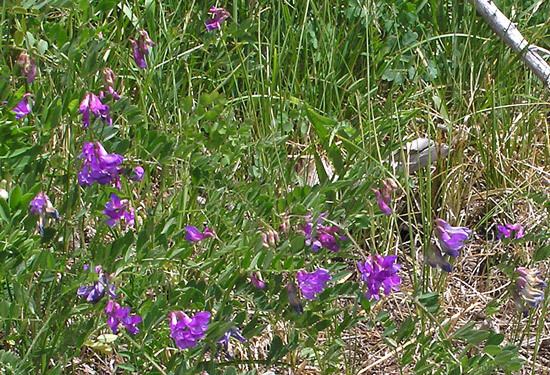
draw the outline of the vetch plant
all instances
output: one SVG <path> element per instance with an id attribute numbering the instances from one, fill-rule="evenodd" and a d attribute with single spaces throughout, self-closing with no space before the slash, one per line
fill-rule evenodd
<path id="1" fill-rule="evenodd" d="M 129 179 L 135 182 L 139 182 L 142 181 L 144 176 L 145 172 L 144 168 L 140 166 L 136 166 L 131 172 L 129 176 Z"/>
<path id="2" fill-rule="evenodd" d="M 132 46 L 134 60 L 137 66 L 142 69 L 146 69 L 148 67 L 147 63 L 146 58 L 149 54 L 151 49 L 155 44 L 150 38 L 148 32 L 144 30 L 140 30 L 138 40 L 130 39 Z"/>
<path id="3" fill-rule="evenodd" d="M 107 292 L 110 298 L 116 298 L 116 288 L 114 284 L 110 283 L 108 275 L 104 272 L 101 266 L 96 266 L 95 271 L 98 275 L 98 281 L 91 285 L 87 285 L 79 287 L 77 291 L 77 296 L 86 300 L 87 302 L 95 304 L 103 298 Z"/>
<path id="4" fill-rule="evenodd" d="M 225 8 L 212 6 L 209 10 L 208 13 L 212 15 L 212 18 L 206 21 L 205 24 L 207 31 L 212 31 L 221 29 L 221 25 L 226 19 L 230 17 L 230 14 Z"/>
<path id="5" fill-rule="evenodd" d="M 397 185 L 393 179 L 387 178 L 382 181 L 382 187 L 378 189 L 373 190 L 375 194 L 376 199 L 378 206 L 384 215 L 390 215 L 393 211 L 391 207 L 391 198 L 392 194 L 397 187 Z"/>
<path id="6" fill-rule="evenodd" d="M 120 99 L 120 95 L 118 93 L 114 88 L 116 77 L 112 69 L 108 68 L 104 68 L 103 71 L 104 88 L 111 96 L 115 101 Z M 105 95 L 105 94 L 102 90 L 99 95 L 102 100 Z"/>
<path id="7" fill-rule="evenodd" d="M 82 115 L 82 120 L 83 128 L 88 128 L 90 125 L 90 115 L 92 115 L 96 118 L 100 118 L 105 124 L 111 126 L 112 124 L 112 119 L 109 114 L 110 110 L 108 105 L 102 103 L 100 97 L 88 91 L 81 102 L 79 107 L 79 111 Z"/>
<path id="8" fill-rule="evenodd" d="M 195 347 L 198 343 L 201 340 L 205 337 L 211 315 L 211 313 L 207 311 L 203 311 L 196 313 L 193 317 L 189 317 L 184 311 L 174 311 L 169 314 L 169 318 L 170 336 L 174 341 L 176 345 L 179 349 L 186 349 Z"/>
<path id="9" fill-rule="evenodd" d="M 208 227 L 204 228 L 203 232 L 200 231 L 197 227 L 189 225 L 188 224 L 185 228 L 185 239 L 189 242 L 196 243 L 194 242 L 199 242 L 208 238 L 214 237 L 215 233 Z"/>
<path id="10" fill-rule="evenodd" d="M 250 275 L 250 281 L 252 285 L 256 288 L 261 290 L 266 288 L 267 285 L 266 284 L 258 275 L 258 273 L 254 272 Z"/>
<path id="11" fill-rule="evenodd" d="M 108 218 L 106 222 L 110 227 L 114 227 L 116 224 L 122 220 L 126 226 L 134 226 L 134 209 L 130 205 L 129 201 L 125 199 L 121 199 L 114 193 L 110 195 L 110 200 L 106 203 L 105 208 L 103 212 Z"/>
<path id="12" fill-rule="evenodd" d="M 519 224 L 512 224 L 506 223 L 508 224 L 501 225 L 497 225 L 498 235 L 497 233 L 497 238 L 500 239 L 504 238 L 509 239 L 519 239 L 523 238 L 525 234 L 523 226 L 518 223 Z"/>
<path id="13" fill-rule="evenodd" d="M 117 334 L 119 325 L 122 325 L 126 329 L 128 333 L 132 335 L 136 335 L 140 331 L 137 325 L 141 323 L 142 319 L 140 315 L 135 314 L 131 314 L 131 307 L 123 307 L 119 304 L 113 300 L 109 300 L 104 310 L 108 317 L 107 320 L 107 324 L 111 329 L 114 334 Z"/>
<path id="14" fill-rule="evenodd" d="M 106 185 L 110 184 L 120 189 L 120 167 L 124 159 L 120 154 L 109 154 L 100 142 L 88 142 L 83 145 L 82 152 L 80 156 L 82 160 L 82 168 L 78 175 L 78 180 L 80 185 L 85 187 L 97 183 L 102 185 Z"/>
<path id="15" fill-rule="evenodd" d="M 25 76 L 28 84 L 31 84 L 35 79 L 37 72 L 35 60 L 31 58 L 27 52 L 21 52 L 17 60 L 17 65 L 20 66 L 22 72 Z"/>
<path id="16" fill-rule="evenodd" d="M 0 64 L 0 369 L 7 374 L 117 372 L 144 374 L 259 373 L 440 373 L 444 374 L 539 373 L 545 366 L 548 299 L 545 174 L 547 151 L 545 87 L 520 69 L 500 70 L 518 61 L 491 39 L 492 31 L 478 22 L 470 2 L 431 3 L 351 0 L 296 2 L 269 0 L 209 3 L 168 0 L 160 2 L 46 2 L 4 2 L 1 18 L 4 56 Z M 510 2 L 519 29 L 527 27 L 532 35 L 544 35 L 548 2 Z M 433 212 L 454 212 L 469 228 L 452 226 L 458 222 L 434 221 Z M 507 285 L 527 318 L 509 309 L 509 300 L 500 294 Z M 529 239 L 517 224 L 494 221 L 496 214 L 529 224 Z M 522 246 L 503 246 L 517 240 Z M 41 235 L 34 235 L 36 220 Z"/>
<path id="17" fill-rule="evenodd" d="M 306 223 L 303 230 L 306 240 L 305 242 L 307 246 L 310 246 L 313 252 L 318 252 L 320 249 L 325 248 L 333 252 L 338 252 L 340 249 L 340 242 L 348 239 L 342 234 L 340 234 L 341 230 L 337 225 L 325 225 L 322 223 L 326 220 L 327 213 L 322 213 L 316 222 L 316 225 L 313 224 L 311 215 L 306 216 Z"/>
<path id="18" fill-rule="evenodd" d="M 534 308 L 538 307 L 544 298 L 544 290 L 547 286 L 547 284 L 540 276 L 540 271 L 529 269 L 525 267 L 519 267 L 515 270 L 518 276 L 516 283 L 516 291 L 519 297 L 520 301 L 519 303 L 523 302 L 527 303 L 530 307 Z"/>
<path id="19" fill-rule="evenodd" d="M 246 342 L 247 341 L 246 337 L 243 336 L 241 331 L 238 328 L 234 327 L 229 329 L 224 333 L 224 335 L 217 341 L 218 345 L 219 343 L 225 351 L 228 351 L 229 349 L 230 340 L 232 337 L 238 341 L 242 343 Z"/>
<path id="20" fill-rule="evenodd" d="M 468 240 L 472 233 L 470 229 L 466 227 L 454 227 L 442 219 L 436 219 L 434 231 L 437 239 L 442 251 L 451 256 L 456 258 L 460 255 L 460 251 L 465 245 L 465 241 Z"/>
<path id="21" fill-rule="evenodd" d="M 29 205 L 29 209 L 31 213 L 38 216 L 38 229 L 40 234 L 43 235 L 44 234 L 44 230 L 48 217 L 58 220 L 60 217 L 58 211 L 54 207 L 48 197 L 44 192 L 39 192 L 31 201 Z"/>
<path id="22" fill-rule="evenodd" d="M 381 289 L 385 295 L 389 295 L 393 291 L 398 291 L 401 283 L 401 277 L 398 275 L 401 265 L 397 263 L 397 256 L 393 255 L 386 256 L 378 255 L 371 255 L 365 261 L 357 263 L 357 267 L 360 273 L 361 279 L 365 284 L 367 288 L 366 294 L 366 298 L 370 300 L 374 299 L 379 301 Z"/>
<path id="23" fill-rule="evenodd" d="M 29 93 L 25 93 L 22 98 L 16 105 L 12 110 L 12 111 L 15 115 L 16 120 L 19 120 L 28 115 L 32 110 L 30 105 L 29 98 L 32 95 Z"/>
<path id="24" fill-rule="evenodd" d="M 322 268 L 319 268 L 313 272 L 309 273 L 303 270 L 298 271 L 296 278 L 300 289 L 305 299 L 312 300 L 316 299 L 318 294 L 322 293 L 326 287 L 327 282 L 331 280 L 332 278 L 327 270 Z"/>

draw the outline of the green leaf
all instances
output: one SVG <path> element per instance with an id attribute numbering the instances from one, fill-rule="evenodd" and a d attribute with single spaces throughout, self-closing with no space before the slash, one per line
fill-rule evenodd
<path id="1" fill-rule="evenodd" d="M 103 11 L 108 11 L 112 9 L 117 5 L 118 1 L 119 0 L 102 0 L 98 3 L 97 8 L 98 10 Z"/>
<path id="2" fill-rule="evenodd" d="M 412 317 L 408 317 L 401 325 L 399 329 L 396 334 L 395 338 L 398 343 L 404 340 L 405 339 L 409 338 L 414 331 L 415 327 L 415 321 Z"/>
<path id="3" fill-rule="evenodd" d="M 437 311 L 439 307 L 438 298 L 439 300 L 439 295 L 436 293 L 431 292 L 433 293 L 426 293 L 421 295 L 417 297 L 417 301 L 423 305 L 429 312 L 433 313 Z"/>
<path id="4" fill-rule="evenodd" d="M 11 222 L 10 221 L 10 210 L 8 205 L 6 201 L 2 199 L 0 199 L 0 218 L 7 223 Z"/>
<path id="5" fill-rule="evenodd" d="M 497 345 L 487 345 L 484 349 L 484 351 L 488 354 L 492 356 L 494 356 L 500 353 L 503 350 Z"/>
<path id="6" fill-rule="evenodd" d="M 328 127 L 335 126 L 337 122 L 334 120 L 320 114 L 315 111 L 308 106 L 306 106 L 306 114 L 312 125 L 314 130 L 321 140 L 324 141 L 328 139 L 331 132 Z"/>
<path id="7" fill-rule="evenodd" d="M 47 51 L 48 47 L 48 42 L 42 39 L 41 38 L 37 45 L 37 49 L 40 54 L 44 54 Z"/>
<path id="8" fill-rule="evenodd" d="M 550 245 L 546 245 L 539 248 L 535 251 L 534 258 L 533 258 L 535 262 L 538 262 L 543 261 L 549 258 L 550 256 Z"/>
<path id="9" fill-rule="evenodd" d="M 284 345 L 282 339 L 277 335 L 275 335 L 272 340 L 267 358 L 272 361 L 276 361 L 279 357 Z"/>

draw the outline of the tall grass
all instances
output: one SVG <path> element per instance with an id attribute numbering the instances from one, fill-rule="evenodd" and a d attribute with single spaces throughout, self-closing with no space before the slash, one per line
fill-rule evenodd
<path id="1" fill-rule="evenodd" d="M 8 102 L 0 118 L 0 179 L 11 198 L 0 202 L 0 373 L 80 373 L 86 364 L 100 372 L 159 373 L 232 373 L 273 369 L 278 373 L 462 373 L 479 374 L 499 370 L 539 374 L 547 364 L 548 327 L 544 324 L 549 299 L 523 319 L 510 302 L 514 267 L 529 266 L 548 272 L 547 197 L 549 147 L 548 92 L 527 70 L 519 58 L 500 43 L 467 2 L 323 0 L 280 1 L 261 0 L 218 2 L 233 14 L 218 33 L 206 33 L 204 25 L 210 3 L 203 1 L 37 1 L 3 2 L 0 23 L 0 100 Z M 132 201 L 138 217 L 134 231 L 107 228 L 100 212 L 113 189 L 95 186 L 84 190 L 76 184 L 82 142 L 100 139 L 110 151 L 123 154 L 131 163 L 144 165 L 147 177 L 139 184 L 124 183 L 120 194 Z M 123 335 L 106 344 L 103 305 L 88 305 L 76 299 L 76 287 L 91 281 L 81 269 L 84 263 L 102 264 L 121 286 L 124 300 L 144 317 L 140 336 Z M 372 305 L 362 295 L 354 262 L 372 253 L 397 254 L 402 265 L 403 291 Z M 435 216 L 472 228 L 477 233 L 449 275 L 428 267 L 423 260 L 432 240 L 432 223 Z M 102 88 L 101 68 L 115 70 L 123 98 L 110 106 L 116 126 L 81 129 L 78 105 L 85 93 Z M 303 317 L 290 312 L 284 286 L 297 270 L 314 266 L 328 267 L 334 275 L 333 287 L 320 301 L 309 304 Z M 325 212 L 348 233 L 351 241 L 339 254 L 312 254 L 297 231 L 307 213 Z M 170 338 L 165 314 L 172 310 L 203 310 L 213 311 L 214 321 L 203 346 L 177 353 Z M 395 173 L 387 161 L 392 153 L 416 137 L 427 137 L 452 147 L 449 156 L 413 175 Z M 548 40 L 550 2 L 509 0 L 498 2 L 529 39 L 543 46 Z M 27 204 L 38 191 L 46 191 L 63 217 L 41 237 L 34 232 L 35 218 L 28 213 Z M 399 181 L 395 215 L 380 215 L 371 190 L 388 176 Z M 129 38 L 135 38 L 139 29 L 146 29 L 155 43 L 146 70 L 137 70 L 131 56 Z M 250 342 L 236 345 L 235 359 L 217 354 L 216 341 L 232 322 L 243 330 Z M 27 86 L 13 64 L 22 50 L 30 50 L 40 66 L 37 81 Z M 495 241 L 495 224 L 520 221 L 528 230 L 526 239 L 517 243 Z M 183 240 L 185 224 L 214 226 L 217 238 L 194 247 Z M 273 249 L 262 248 L 259 232 L 279 228 L 288 216 L 294 229 Z M 16 123 L 8 111 L 26 91 L 34 94 L 33 114 Z M 265 293 L 254 291 L 246 280 L 251 271 L 261 271 L 269 286 Z M 321 183 L 312 187 L 304 183 L 315 173 Z M 330 165 L 337 179 L 324 173 L 323 162 Z"/>

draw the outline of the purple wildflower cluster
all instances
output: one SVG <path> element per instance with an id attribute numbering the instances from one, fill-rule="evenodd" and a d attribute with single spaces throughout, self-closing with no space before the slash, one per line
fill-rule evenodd
<path id="1" fill-rule="evenodd" d="M 98 275 L 98 279 L 95 283 L 91 285 L 87 285 L 79 287 L 77 291 L 77 295 L 82 298 L 86 299 L 87 302 L 95 304 L 103 298 L 107 292 L 111 298 L 116 298 L 116 288 L 114 284 L 110 283 L 108 274 L 104 272 L 101 266 L 96 266 L 95 271 Z"/>
<path id="2" fill-rule="evenodd" d="M 298 271 L 296 278 L 300 289 L 305 299 L 312 300 L 316 299 L 317 295 L 323 292 L 326 287 L 327 282 L 331 280 L 331 276 L 327 270 L 319 267 L 316 271 L 309 273 L 303 270 Z"/>
<path id="3" fill-rule="evenodd" d="M 253 286 L 258 289 L 262 290 L 266 288 L 267 286 L 265 282 L 261 279 L 259 277 L 257 273 L 252 273 L 250 276 L 250 281 Z"/>
<path id="4" fill-rule="evenodd" d="M 77 296 L 84 299 L 88 302 L 94 304 L 100 301 L 107 292 L 109 299 L 104 310 L 107 316 L 107 324 L 111 329 L 114 334 L 118 334 L 118 327 L 122 324 L 129 334 L 135 335 L 140 332 L 137 325 L 142 322 L 141 316 L 134 314 L 130 314 L 132 308 L 128 307 L 123 307 L 113 299 L 117 298 L 115 285 L 110 282 L 109 275 L 105 272 L 101 266 L 96 266 L 95 271 L 98 275 L 98 280 L 93 284 L 79 287 L 77 291 Z M 84 270 L 88 270 L 89 266 L 84 264 Z"/>
<path id="5" fill-rule="evenodd" d="M 230 17 L 230 13 L 226 9 L 219 7 L 212 6 L 208 13 L 212 15 L 212 18 L 206 21 L 205 24 L 207 31 L 212 31 L 221 29 L 221 25 L 226 19 Z"/>
<path id="6" fill-rule="evenodd" d="M 16 105 L 12 110 L 12 111 L 15 115 L 16 120 L 19 120 L 31 113 L 31 108 L 29 100 L 29 97 L 32 95 L 29 93 L 25 93 L 22 98 Z"/>
<path id="7" fill-rule="evenodd" d="M 146 30 L 139 31 L 139 36 L 137 40 L 129 39 L 132 45 L 134 61 L 139 68 L 144 69 L 148 67 L 147 63 L 146 58 L 149 54 L 151 49 L 155 44 L 150 38 Z"/>
<path id="8" fill-rule="evenodd" d="M 203 311 L 196 313 L 193 317 L 189 317 L 184 311 L 174 311 L 169 314 L 170 337 L 174 340 L 177 347 L 181 349 L 191 348 L 197 345 L 197 343 L 205 337 L 211 315 L 211 313 L 207 311 Z"/>
<path id="9" fill-rule="evenodd" d="M 517 294 L 521 300 L 525 302 L 530 306 L 534 308 L 538 307 L 544 299 L 544 289 L 547 287 L 547 283 L 540 277 L 540 271 L 536 270 L 532 270 L 524 267 L 518 267 L 516 270 L 518 277 L 516 282 Z"/>
<path id="10" fill-rule="evenodd" d="M 326 219 L 327 213 L 322 213 L 318 218 L 315 227 L 313 224 L 311 215 L 308 215 L 303 231 L 306 239 L 306 245 L 311 247 L 312 251 L 317 252 L 322 248 L 325 248 L 333 252 L 338 252 L 340 249 L 339 241 L 344 241 L 348 238 L 340 233 L 341 229 L 335 225 L 323 225 L 323 223 Z"/>
<path id="11" fill-rule="evenodd" d="M 209 227 L 205 227 L 205 228 L 202 233 L 197 227 L 189 225 L 188 224 L 185 228 L 185 239 L 189 242 L 195 243 L 215 236 L 215 234 Z"/>
<path id="12" fill-rule="evenodd" d="M 377 203 L 380 209 L 384 215 L 391 215 L 392 211 L 391 204 L 391 196 L 393 192 L 397 189 L 397 184 L 392 178 L 388 178 L 382 181 L 382 187 L 373 190 L 375 194 Z"/>
<path id="13" fill-rule="evenodd" d="M 435 234 L 442 251 L 448 255 L 455 258 L 459 256 L 461 250 L 465 245 L 465 241 L 468 240 L 472 233 L 472 231 L 466 227 L 454 227 L 442 219 L 439 218 L 435 220 Z"/>
<path id="14" fill-rule="evenodd" d="M 88 128 L 90 124 L 90 115 L 92 115 L 96 118 L 100 118 L 105 124 L 111 126 L 112 124 L 112 119 L 109 114 L 110 110 L 109 106 L 102 103 L 101 99 L 96 95 L 88 91 L 81 102 L 79 107 L 79 111 L 82 115 L 82 120 L 83 128 Z"/>
<path id="15" fill-rule="evenodd" d="M 113 300 L 109 300 L 104 310 L 108 317 L 107 320 L 107 324 L 111 329 L 114 334 L 117 334 L 119 325 L 122 324 L 129 334 L 135 335 L 139 332 L 139 328 L 136 326 L 143 321 L 140 315 L 134 314 L 130 314 L 132 308 L 128 307 L 123 307 L 119 304 Z"/>
<path id="16" fill-rule="evenodd" d="M 108 218 L 106 222 L 110 227 L 115 226 L 119 221 L 123 220 L 126 226 L 134 226 L 134 211 L 132 207 L 130 207 L 129 201 L 125 199 L 120 199 L 117 195 L 112 193 L 110 199 L 106 204 L 103 212 Z"/>
<path id="17" fill-rule="evenodd" d="M 500 225 L 501 224 L 497 225 L 498 234 L 497 235 L 498 239 L 506 238 L 507 239 L 519 239 L 523 238 L 525 234 L 523 226 L 519 224 L 508 224 Z"/>
<path id="18" fill-rule="evenodd" d="M 43 192 L 39 192 L 31 201 L 29 205 L 29 209 L 31 213 L 38 216 L 38 223 L 37 225 L 40 235 L 44 235 L 44 229 L 48 218 L 52 218 L 58 221 L 60 217 L 58 212 L 52 204 L 47 195 Z"/>
<path id="19" fill-rule="evenodd" d="M 375 256 L 370 256 L 363 262 L 358 262 L 357 265 L 358 269 L 361 274 L 361 278 L 367 287 L 366 297 L 370 300 L 374 299 L 379 301 L 380 297 L 380 290 L 382 289 L 385 295 L 389 295 L 393 291 L 398 291 L 401 283 L 401 277 L 397 274 L 401 267 L 397 262 L 396 264 L 397 256 L 393 255 L 388 256 L 374 255 Z"/>
<path id="20" fill-rule="evenodd" d="M 78 175 L 78 181 L 81 186 L 90 186 L 95 183 L 104 185 L 110 184 L 120 189 L 120 179 L 121 165 L 124 159 L 120 154 L 109 154 L 100 142 L 85 142 L 80 157 L 83 161 L 81 170 Z"/>
<path id="21" fill-rule="evenodd" d="M 29 56 L 27 52 L 21 52 L 16 62 L 19 67 L 20 67 L 23 74 L 26 78 L 28 84 L 31 84 L 35 79 L 37 72 L 36 64 L 34 60 Z"/>

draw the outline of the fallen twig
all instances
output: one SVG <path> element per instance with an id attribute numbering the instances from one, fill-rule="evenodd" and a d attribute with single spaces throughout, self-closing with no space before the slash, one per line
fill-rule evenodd
<path id="1" fill-rule="evenodd" d="M 543 81 L 547 88 L 550 88 L 550 65 L 543 59 L 539 53 L 542 49 L 529 43 L 522 35 L 513 22 L 508 19 L 498 8 L 494 2 L 490 0 L 470 0 L 475 6 L 478 12 L 485 20 L 497 35 L 514 51 L 521 54 L 521 58 L 532 71 L 538 77 Z"/>

